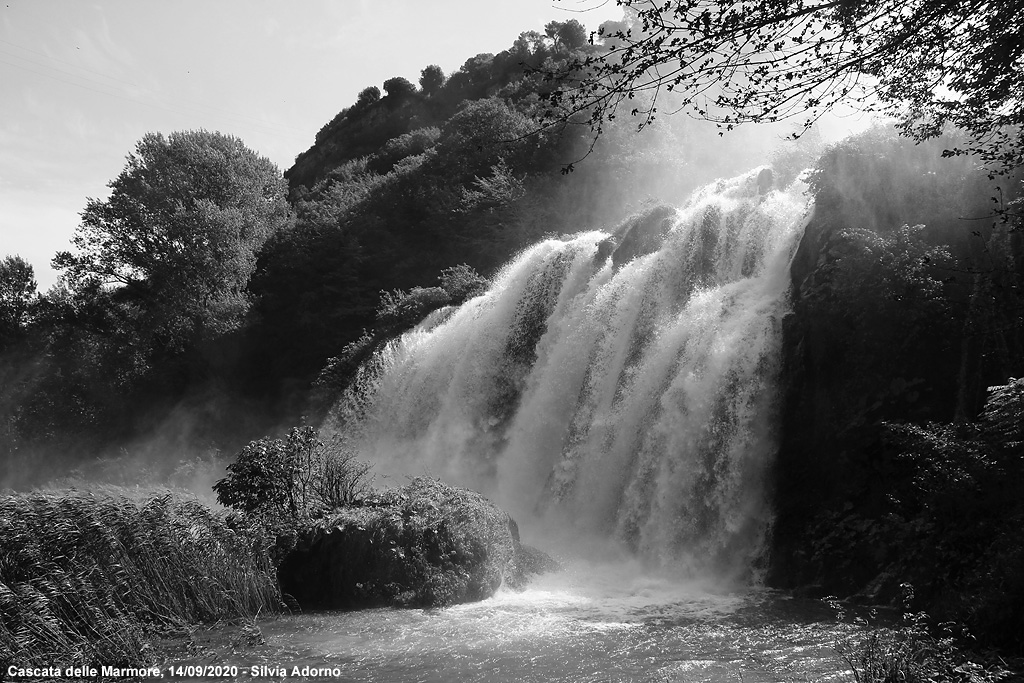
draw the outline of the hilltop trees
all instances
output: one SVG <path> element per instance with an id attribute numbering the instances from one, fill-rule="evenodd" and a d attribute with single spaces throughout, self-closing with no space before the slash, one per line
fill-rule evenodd
<path id="1" fill-rule="evenodd" d="M 383 88 L 388 97 L 392 97 L 398 99 L 408 96 L 416 92 L 415 85 L 403 77 L 397 76 L 386 80 L 383 84 Z"/>
<path id="2" fill-rule="evenodd" d="M 419 82 L 423 93 L 429 96 L 436 94 L 444 84 L 445 78 L 443 71 L 438 65 L 429 65 L 422 70 Z"/>
<path id="3" fill-rule="evenodd" d="M 355 107 L 364 107 L 379 101 L 381 97 L 381 90 L 376 86 L 368 86 L 359 93 Z"/>
<path id="4" fill-rule="evenodd" d="M 584 46 L 587 42 L 587 35 L 586 30 L 582 24 L 573 18 L 565 22 L 551 21 L 545 25 L 545 35 L 552 40 L 556 49 L 562 48 L 568 50 L 575 50 Z"/>
<path id="5" fill-rule="evenodd" d="M 604 53 L 580 55 L 549 74 L 562 84 L 550 92 L 548 116 L 557 121 L 579 114 L 588 115 L 595 134 L 601 134 L 603 123 L 615 118 L 623 105 L 643 129 L 662 111 L 681 111 L 718 123 L 727 130 L 743 122 L 775 121 L 799 116 L 807 127 L 840 101 L 853 101 L 900 117 L 902 132 L 919 140 L 939 135 L 947 123 L 957 125 L 972 134 L 968 144 L 945 153 L 974 152 L 1005 170 L 1024 162 L 1024 100 L 1024 44 L 1019 39 L 1024 13 L 1019 2 L 951 2 L 947 0 L 878 0 L 867 2 L 785 0 L 769 3 L 745 1 L 725 3 L 714 0 L 676 0 L 662 4 L 636 0 L 617 0 L 632 16 L 631 28 L 613 27 L 613 34 L 597 33 L 611 49 Z M 635 99 L 640 92 L 651 95 L 647 100 Z M 677 94 L 666 107 L 667 92 Z"/>

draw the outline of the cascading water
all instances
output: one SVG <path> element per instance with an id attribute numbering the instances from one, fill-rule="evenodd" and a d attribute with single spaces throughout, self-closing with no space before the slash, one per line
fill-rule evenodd
<path id="1" fill-rule="evenodd" d="M 489 494 L 517 517 L 529 542 L 548 532 L 543 548 L 559 556 L 565 570 L 536 577 L 524 591 L 502 590 L 489 600 L 438 610 L 371 610 L 298 614 L 260 622 L 266 642 L 239 647 L 240 636 L 229 628 L 212 637 L 218 649 L 199 664 L 240 661 L 249 667 L 330 667 L 331 677 L 354 681 L 707 681 L 848 680 L 831 647 L 849 632 L 815 601 L 804 602 L 775 592 L 714 579 L 751 579 L 771 520 L 764 480 L 775 448 L 773 429 L 781 319 L 785 312 L 788 266 L 804 222 L 805 204 L 796 193 L 758 195 L 754 173 L 703 189 L 679 212 L 657 210 L 626 224 L 614 239 L 598 231 L 544 242 L 525 251 L 500 273 L 489 291 L 456 309 L 438 310 L 414 330 L 392 342 L 359 370 L 358 380 L 336 408 L 337 428 L 384 472 L 435 475 Z M 593 547 L 606 552 L 609 538 L 632 552 L 627 557 L 579 557 Z"/>
<path id="2" fill-rule="evenodd" d="M 524 251 L 500 272 L 489 291 L 456 309 L 441 310 L 382 350 L 335 410 L 335 418 L 364 456 L 385 473 L 427 474 L 478 490 L 495 499 L 522 522 L 539 521 L 562 537 L 615 539 L 648 564 L 682 575 L 749 579 L 762 554 L 771 519 L 765 479 L 775 448 L 774 427 L 782 317 L 786 311 L 788 266 L 805 221 L 806 202 L 797 191 L 758 193 L 757 171 L 703 188 L 675 215 L 653 213 L 615 238 L 597 231 L 544 241 Z"/>

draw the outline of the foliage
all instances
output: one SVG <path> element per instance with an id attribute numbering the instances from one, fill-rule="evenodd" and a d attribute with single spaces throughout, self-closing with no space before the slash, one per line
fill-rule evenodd
<path id="1" fill-rule="evenodd" d="M 228 475 L 213 486 L 220 504 L 251 514 L 296 518 L 315 515 L 327 510 L 358 504 L 368 491 L 369 482 L 367 476 L 370 466 L 355 460 L 354 454 L 346 450 L 342 442 L 336 441 L 327 444 L 319 440 L 319 433 L 310 426 L 292 428 L 284 440 L 264 438 L 249 443 L 239 454 L 235 462 L 227 467 Z"/>
<path id="2" fill-rule="evenodd" d="M 484 292 L 489 284 L 488 280 L 480 275 L 472 268 L 465 263 L 442 270 L 439 278 L 440 286 L 448 295 L 452 303 L 457 305 Z"/>
<path id="3" fill-rule="evenodd" d="M 355 106 L 360 107 L 365 107 L 378 101 L 381 97 L 381 90 L 376 86 L 368 86 L 359 93 Z"/>
<path id="4" fill-rule="evenodd" d="M 951 148 L 950 154 L 973 151 L 1007 171 L 1024 161 L 1024 110 L 1019 94 L 1024 85 L 1024 50 L 1019 44 L 1020 6 L 1013 2 L 970 4 L 932 0 L 860 2 L 720 2 L 716 0 L 677 0 L 665 3 L 617 0 L 631 15 L 628 28 L 603 26 L 595 36 L 610 46 L 606 52 L 580 55 L 548 72 L 558 85 L 546 94 L 549 119 L 566 120 L 584 112 L 597 136 L 624 106 L 643 129 L 662 111 L 683 111 L 730 129 L 743 122 L 769 122 L 800 116 L 807 127 L 838 103 L 852 102 L 900 116 L 902 131 L 920 140 L 940 134 L 948 122 L 972 133 L 969 145 Z M 645 103 L 635 98 L 646 93 L 653 94 Z M 615 29 L 609 39 L 604 30 Z"/>
<path id="5" fill-rule="evenodd" d="M 965 622 L 981 645 L 1021 653 L 1023 580 L 1018 579 L 1024 550 L 1018 531 L 1024 515 L 1020 502 L 1021 460 L 1013 439 L 1022 409 L 1010 399 L 1015 389 L 993 387 L 986 402 L 984 388 L 1022 375 L 1018 283 L 1022 251 L 985 202 L 995 191 L 966 158 L 942 160 L 937 150 L 956 143 L 955 137 L 917 145 L 888 131 L 871 130 L 827 149 L 807 177 L 816 206 L 792 265 L 794 315 L 784 332 L 787 393 L 777 475 L 776 582 L 817 586 L 869 604 L 889 604 L 900 580 L 914 583 L 922 607 L 939 619 Z"/>
<path id="6" fill-rule="evenodd" d="M 397 329 L 415 324 L 431 311 L 448 304 L 451 299 L 447 292 L 439 287 L 424 288 L 416 287 L 407 292 L 401 290 L 387 291 L 381 293 L 381 301 L 377 314 L 377 325 L 390 329 Z"/>
<path id="7" fill-rule="evenodd" d="M 556 50 L 576 50 L 583 47 L 587 42 L 587 35 L 585 27 L 573 18 L 564 22 L 552 21 L 545 24 L 545 35 L 553 41 Z"/>
<path id="8" fill-rule="evenodd" d="M 1024 646 L 1019 634 L 1024 632 L 1024 578 L 1020 575 L 1024 552 L 1018 529 L 1024 518 L 1018 483 L 1024 473 L 1018 447 L 1012 442 L 1003 441 L 999 431 L 987 429 L 984 423 L 932 424 L 883 423 L 884 460 L 889 462 L 876 484 L 885 494 L 885 505 L 873 504 L 874 510 L 848 503 L 843 511 L 821 516 L 817 528 L 811 532 L 812 561 L 863 584 L 880 572 L 879 578 L 898 576 L 913 583 L 920 603 L 939 618 L 964 624 L 980 642 L 1020 653 Z M 1006 386 L 992 387 L 983 415 L 1001 410 L 1007 422 L 1018 426 L 1024 419 L 1024 405 L 1006 400 L 1019 389 L 1017 379 Z M 863 589 L 862 598 L 883 603 L 894 596 Z M 907 643 L 887 644 L 900 651 Z"/>
<path id="9" fill-rule="evenodd" d="M 31 264 L 19 256 L 7 255 L 0 263 L 0 353 L 24 335 L 28 324 L 31 310 L 36 301 L 37 284 Z"/>
<path id="10" fill-rule="evenodd" d="M 1010 673 L 998 666 L 990 671 L 966 657 L 964 652 L 957 647 L 952 624 L 944 625 L 945 633 L 937 636 L 932 633 L 927 614 L 906 612 L 903 616 L 903 624 L 893 628 L 869 624 L 867 620 L 858 618 L 854 621 L 867 630 L 860 638 L 836 641 L 835 650 L 850 669 L 856 683 L 932 683 L 938 681 L 953 683 L 992 683 L 1010 679 Z M 837 616 L 842 619 L 843 611 L 833 599 L 831 603 L 837 610 Z"/>
<path id="11" fill-rule="evenodd" d="M 386 92 L 388 97 L 399 99 L 410 95 L 416 92 L 416 87 L 409 80 L 402 77 L 394 77 L 387 80 L 383 83 L 383 90 Z"/>
<path id="12" fill-rule="evenodd" d="M 1024 443 L 1024 420 L 1021 419 L 1024 414 L 1024 378 L 1011 380 L 1008 384 L 989 388 L 989 397 L 980 416 L 981 423 L 986 432 L 987 440 L 997 443 L 1007 449 L 1015 449 L 1019 454 Z"/>
<path id="13" fill-rule="evenodd" d="M 110 185 L 112 192 L 107 200 L 89 200 L 73 242 L 79 253 L 60 252 L 53 265 L 64 272 L 63 278 L 76 290 L 98 285 L 117 287 L 117 299 L 133 311 L 138 329 L 163 351 L 180 352 L 200 339 L 208 338 L 237 327 L 249 306 L 244 291 L 256 264 L 256 253 L 267 239 L 291 221 L 282 179 L 275 165 L 247 148 L 238 138 L 204 131 L 174 132 L 170 136 L 149 133 L 140 141 L 122 173 Z"/>
<path id="14" fill-rule="evenodd" d="M 152 649 L 147 642 L 149 635 L 201 621 L 211 621 L 275 610 L 280 603 L 268 549 L 270 542 L 258 529 L 234 523 L 193 500 L 164 493 L 142 500 L 73 491 L 64 491 L 0 497 L 0 665 L 35 666 L 136 666 L 150 663 Z"/>
<path id="15" fill-rule="evenodd" d="M 554 563 L 544 556 L 524 557 L 514 520 L 478 493 L 455 488 L 433 479 L 417 478 L 400 489 L 388 489 L 366 501 L 364 506 L 342 510 L 317 522 L 314 530 L 301 539 L 295 552 L 279 568 L 283 590 L 294 595 L 301 603 L 324 607 L 347 608 L 371 605 L 438 607 L 489 597 L 501 584 L 520 588 L 527 574 L 549 570 Z"/>
<path id="16" fill-rule="evenodd" d="M 859 367 L 887 368 L 903 349 L 913 349 L 925 337 L 937 333 L 933 323 L 941 324 L 947 304 L 937 268 L 949 261 L 949 252 L 945 248 L 932 246 L 924 241 L 924 225 L 904 225 L 887 235 L 862 228 L 843 228 L 835 232 L 830 240 L 828 259 L 817 269 L 815 287 L 808 289 L 799 307 L 822 322 L 827 320 L 844 334 L 842 348 L 835 351 L 848 362 Z M 909 374 L 909 366 L 901 369 L 891 368 L 897 376 L 918 376 Z"/>
<path id="17" fill-rule="evenodd" d="M 372 331 L 364 331 L 360 337 L 346 345 L 338 356 L 329 358 L 314 383 L 315 401 L 324 412 L 334 403 L 356 375 L 359 370 L 373 355 L 375 351 L 395 336 L 403 333 L 421 322 L 428 314 L 445 306 L 457 306 L 485 291 L 490 282 L 465 263 L 442 270 L 438 286 L 426 288 L 416 287 L 407 292 L 402 290 L 382 291 L 376 313 L 375 326 Z"/>
<path id="18" fill-rule="evenodd" d="M 445 123 L 438 139 L 438 156 L 435 164 L 457 174 L 458 179 L 483 175 L 503 159 L 516 171 L 527 162 L 529 149 L 526 137 L 533 129 L 530 119 L 495 97 L 469 102 Z"/>
<path id="19" fill-rule="evenodd" d="M 417 129 L 388 140 L 382 147 L 367 160 L 367 168 L 377 173 L 387 173 L 400 161 L 409 157 L 420 155 L 432 148 L 440 136 L 440 130 L 435 127 Z"/>
<path id="20" fill-rule="evenodd" d="M 444 84 L 445 78 L 443 71 L 438 65 L 429 65 L 422 70 L 419 81 L 422 92 L 428 96 L 436 94 Z"/>

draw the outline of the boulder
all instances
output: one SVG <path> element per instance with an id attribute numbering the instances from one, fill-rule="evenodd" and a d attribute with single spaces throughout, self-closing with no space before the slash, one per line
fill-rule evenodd
<path id="1" fill-rule="evenodd" d="M 599 248 L 599 254 L 607 254 L 610 248 L 614 267 L 618 268 L 635 258 L 647 255 L 660 249 L 666 236 L 675 224 L 676 218 L 676 209 L 666 206 L 656 206 L 630 218 L 616 230 L 607 247 L 603 243 Z"/>
<path id="2" fill-rule="evenodd" d="M 301 534 L 295 547 L 282 562 L 278 571 L 282 590 L 304 607 L 345 609 L 378 606 L 435 607 L 489 598 L 502 584 L 518 589 L 526 584 L 529 575 L 550 570 L 558 565 L 540 551 L 520 545 L 517 525 L 510 516 L 478 493 L 454 487 L 433 479 L 419 478 L 402 488 L 388 491 L 358 507 L 348 508 L 317 522 L 315 526 Z"/>

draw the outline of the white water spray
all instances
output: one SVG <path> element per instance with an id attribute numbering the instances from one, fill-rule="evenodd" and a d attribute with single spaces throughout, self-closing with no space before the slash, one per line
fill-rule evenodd
<path id="1" fill-rule="evenodd" d="M 649 236 L 621 235 L 617 251 L 604 233 L 590 232 L 534 245 L 506 266 L 486 293 L 453 311 L 441 311 L 381 351 L 372 362 L 374 369 L 348 393 L 336 411 L 347 433 L 357 438 L 362 455 L 390 474 L 428 474 L 490 495 L 522 522 L 539 521 L 563 538 L 615 539 L 648 564 L 682 575 L 748 578 L 764 550 L 771 519 L 765 479 L 774 454 L 781 320 L 786 310 L 788 267 L 806 219 L 806 202 L 796 191 L 758 194 L 756 172 L 701 189 L 665 226 L 637 225 Z M 623 264 L 626 241 L 653 241 L 653 248 Z"/>

